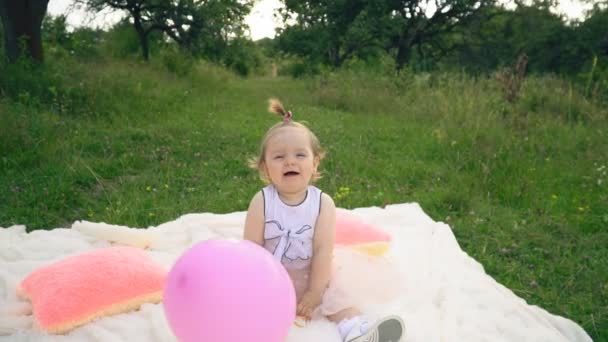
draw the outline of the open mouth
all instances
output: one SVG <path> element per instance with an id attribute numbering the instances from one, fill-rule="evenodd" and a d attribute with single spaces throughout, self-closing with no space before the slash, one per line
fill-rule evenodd
<path id="1" fill-rule="evenodd" d="M 287 171 L 289 172 L 285 172 L 284 175 L 285 176 L 295 176 L 299 175 L 299 173 L 295 171 Z"/>

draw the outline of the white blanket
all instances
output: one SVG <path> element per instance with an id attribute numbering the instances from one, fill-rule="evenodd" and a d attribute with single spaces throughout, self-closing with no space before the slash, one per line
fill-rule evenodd
<path id="1" fill-rule="evenodd" d="M 390 252 L 405 276 L 404 287 L 392 304 L 375 308 L 366 313 L 372 318 L 386 314 L 397 314 L 404 318 L 407 331 L 406 341 L 434 342 L 445 341 L 552 341 L 592 341 L 585 331 L 572 321 L 549 313 L 541 308 L 530 305 L 486 274 L 482 266 L 461 250 L 449 226 L 432 220 L 417 204 L 399 204 L 381 208 L 361 208 L 353 210 L 357 215 L 390 233 L 394 237 Z M 152 257 L 169 269 L 174 261 L 192 244 L 210 238 L 240 238 L 245 217 L 244 211 L 227 214 L 190 214 L 156 227 L 141 229 L 82 221 L 75 222 L 71 229 L 58 229 L 26 233 L 24 225 L 0 229 L 0 341 L 157 341 L 162 342 L 175 340 L 165 319 L 161 305 L 146 304 L 138 311 L 103 318 L 81 327 L 66 335 L 52 336 L 35 331 L 32 327 L 31 305 L 16 298 L 15 290 L 18 283 L 35 268 L 67 256 L 97 248 L 119 244 L 146 247 Z M 305 341 L 336 342 L 340 340 L 334 325 L 327 321 L 318 320 L 304 328 L 292 327 L 287 342 Z"/>

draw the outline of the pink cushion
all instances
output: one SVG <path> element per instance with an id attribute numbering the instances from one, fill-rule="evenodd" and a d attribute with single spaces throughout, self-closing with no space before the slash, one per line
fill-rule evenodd
<path id="1" fill-rule="evenodd" d="M 339 245 L 352 245 L 373 242 L 388 242 L 392 239 L 389 234 L 370 224 L 365 222 L 361 219 L 348 211 L 339 208 L 336 212 L 336 238 L 335 243 Z"/>
<path id="2" fill-rule="evenodd" d="M 53 333 L 64 333 L 96 318 L 136 309 L 145 302 L 160 302 L 162 295 L 162 291 L 167 272 L 150 258 L 145 251 L 132 247 L 111 247 L 82 253 L 36 269 L 23 280 L 19 287 L 20 295 L 31 300 L 36 323 L 42 330 Z"/>

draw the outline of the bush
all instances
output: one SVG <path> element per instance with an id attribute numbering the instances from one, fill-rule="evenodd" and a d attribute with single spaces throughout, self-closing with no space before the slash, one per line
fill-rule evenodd
<path id="1" fill-rule="evenodd" d="M 247 76 L 257 71 L 261 68 L 263 57 L 261 50 L 252 41 L 242 38 L 232 40 L 226 49 L 222 58 L 223 64 L 241 76 Z"/>
<path id="2" fill-rule="evenodd" d="M 21 58 L 14 63 L 3 63 L 0 67 L 0 73 L 2 76 L 0 79 L 0 95 L 16 100 L 39 100 L 42 102 L 47 102 L 51 96 L 49 89 L 55 85 L 57 81 L 45 65 L 38 64 L 27 58 Z"/>
<path id="3" fill-rule="evenodd" d="M 290 76 L 294 78 L 302 78 L 307 76 L 311 76 L 318 75 L 322 73 L 323 68 L 318 64 L 296 60 L 283 64 L 279 69 L 279 75 Z"/>
<path id="4" fill-rule="evenodd" d="M 191 72 L 194 66 L 195 62 L 194 58 L 186 52 L 182 51 L 175 47 L 169 47 L 162 50 L 161 55 L 162 63 L 167 69 L 169 71 L 179 76 L 184 76 Z"/>
<path id="5" fill-rule="evenodd" d="M 0 77 L 0 96 L 8 98 L 16 102 L 34 106 L 49 107 L 59 113 L 70 113 L 87 109 L 87 96 L 82 84 L 72 85 L 71 80 L 64 79 L 68 73 L 64 70 L 69 64 L 66 60 L 70 56 L 65 56 L 61 63 L 55 64 L 51 61 L 41 64 L 27 58 L 22 58 L 13 63 L 0 64 L 0 74 L 4 77 Z"/>
<path id="6" fill-rule="evenodd" d="M 98 46 L 102 39 L 103 31 L 95 30 L 88 28 L 85 27 L 76 29 L 71 35 L 72 45 L 72 50 L 76 56 L 80 57 L 89 58 L 98 56 L 100 52 Z"/>
<path id="7" fill-rule="evenodd" d="M 576 76 L 576 80 L 582 90 L 583 94 L 587 97 L 602 102 L 608 102 L 608 61 L 604 58 L 600 59 L 595 55 L 592 60 L 585 64 L 580 73 Z"/>
<path id="8" fill-rule="evenodd" d="M 112 57 L 124 58 L 124 57 L 136 55 L 140 53 L 140 43 L 136 33 L 128 22 L 121 22 L 116 25 L 106 33 L 104 35 L 100 48 L 103 54 Z"/>
<path id="9" fill-rule="evenodd" d="M 88 58 L 97 56 L 99 52 L 97 48 L 102 36 L 103 31 L 85 27 L 77 28 L 72 32 L 68 32 L 65 16 L 52 17 L 48 16 L 43 20 L 42 29 L 45 51 L 49 55 L 53 56 L 56 59 L 62 59 L 69 55 L 80 57 Z"/>

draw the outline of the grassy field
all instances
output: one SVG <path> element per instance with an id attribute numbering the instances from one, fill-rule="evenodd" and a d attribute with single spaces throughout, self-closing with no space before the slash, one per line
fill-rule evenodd
<path id="1" fill-rule="evenodd" d="M 261 136 L 277 119 L 265 111 L 267 98 L 279 97 L 298 119 L 307 121 L 328 151 L 319 187 L 333 196 L 339 207 L 351 208 L 417 201 L 434 220 L 450 223 L 462 248 L 483 265 L 489 274 L 529 302 L 579 322 L 595 341 L 608 341 L 608 111 L 605 105 L 584 99 L 568 82 L 548 76 L 528 78 L 516 104 L 503 101 L 498 83 L 493 78 L 446 74 L 387 76 L 348 71 L 302 80 L 262 77 L 242 79 L 214 66 L 199 64 L 188 76 L 177 77 L 158 64 L 100 60 L 94 62 L 56 61 L 30 81 L 17 80 L 0 99 L 0 227 L 23 223 L 30 229 L 68 228 L 73 221 L 83 219 L 139 227 L 157 225 L 191 212 L 228 212 L 245 210 L 252 195 L 263 185 L 247 166 L 247 159 L 256 154 Z"/>

